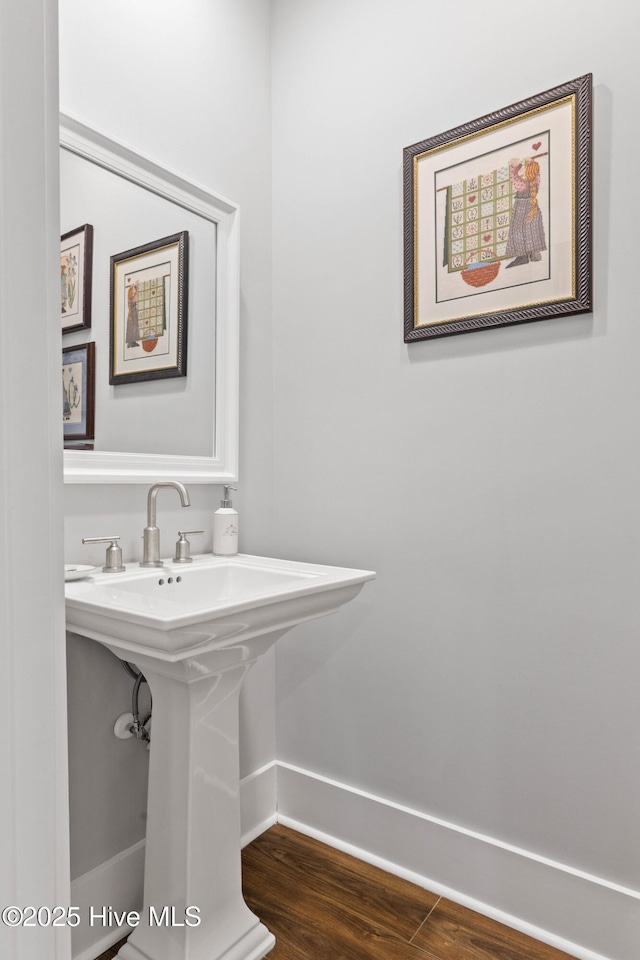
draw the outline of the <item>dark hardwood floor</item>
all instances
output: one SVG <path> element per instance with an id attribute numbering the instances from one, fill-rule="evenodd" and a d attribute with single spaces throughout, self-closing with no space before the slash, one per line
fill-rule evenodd
<path id="1" fill-rule="evenodd" d="M 114 960 L 120 947 L 125 943 L 127 938 L 124 939 L 115 944 L 113 948 L 109 949 L 98 957 L 97 960 Z"/>
<path id="2" fill-rule="evenodd" d="M 485 917 L 281 825 L 276 825 L 242 851 L 245 901 L 275 935 L 276 944 L 268 960 L 450 960 L 570 960 L 568 955 Z M 100 956 L 97 960 L 113 960 L 121 943 Z"/>

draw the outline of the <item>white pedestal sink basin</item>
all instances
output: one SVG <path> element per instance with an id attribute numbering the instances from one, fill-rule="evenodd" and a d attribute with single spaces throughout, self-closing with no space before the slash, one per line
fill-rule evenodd
<path id="1" fill-rule="evenodd" d="M 332 613 L 354 598 L 374 572 L 238 555 L 230 558 L 196 556 L 192 564 L 171 564 L 150 570 L 132 566 L 123 574 L 98 573 L 88 579 L 66 583 L 67 629 L 103 643 L 119 657 L 135 663 L 146 675 L 153 697 L 153 723 L 150 762 L 144 898 L 140 922 L 118 955 L 123 960 L 259 960 L 271 950 L 276 940 L 243 901 L 241 885 L 238 739 L 238 700 L 242 681 L 253 662 L 296 624 Z"/>

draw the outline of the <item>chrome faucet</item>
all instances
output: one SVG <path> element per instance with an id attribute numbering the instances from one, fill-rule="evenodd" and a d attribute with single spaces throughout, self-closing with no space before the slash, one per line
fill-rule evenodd
<path id="1" fill-rule="evenodd" d="M 152 485 L 149 490 L 147 501 L 147 524 L 143 533 L 143 559 L 139 565 L 143 567 L 158 567 L 163 565 L 160 559 L 160 545 L 159 541 L 160 531 L 156 524 L 156 500 L 160 487 L 173 487 L 178 491 L 183 508 L 191 505 L 187 490 L 183 484 L 177 481 L 162 481 Z"/>

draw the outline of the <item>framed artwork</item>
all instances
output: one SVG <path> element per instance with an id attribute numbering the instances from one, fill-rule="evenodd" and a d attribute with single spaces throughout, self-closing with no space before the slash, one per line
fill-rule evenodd
<path id="1" fill-rule="evenodd" d="M 591 311 L 591 129 L 592 75 L 588 74 L 404 149 L 404 342 L 453 335 L 474 330 Z"/>
<path id="2" fill-rule="evenodd" d="M 63 348 L 62 355 L 63 423 L 64 442 L 94 440 L 95 382 L 95 344 L 90 342 L 82 345 Z"/>
<path id="3" fill-rule="evenodd" d="M 111 257 L 110 301 L 111 305 L 110 355 L 110 384 L 117 384 L 186 376 L 188 263 L 188 230 L 129 250 Z"/>
<path id="4" fill-rule="evenodd" d="M 62 332 L 65 333 L 91 327 L 92 261 L 93 255 L 93 227 L 89 224 L 85 224 L 61 236 L 60 261 L 61 287 L 61 314 Z"/>

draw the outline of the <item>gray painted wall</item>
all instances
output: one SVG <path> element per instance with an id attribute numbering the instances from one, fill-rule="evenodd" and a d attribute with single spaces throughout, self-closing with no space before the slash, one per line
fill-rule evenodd
<path id="1" fill-rule="evenodd" d="M 636 888 L 640 879 L 637 811 L 640 648 L 637 640 L 640 617 L 637 411 L 639 406 L 635 217 L 638 188 L 626 171 L 637 148 L 635 38 L 640 12 L 625 5 L 540 2 L 533 7 L 495 7 L 501 29 L 471 1 L 435 5 L 414 0 L 275 0 L 273 37 L 274 253 L 275 526 L 279 554 L 376 569 L 379 576 L 343 616 L 290 633 L 278 646 L 278 759 Z M 402 147 L 591 71 L 595 79 L 595 308 L 594 314 L 404 346 L 402 339 Z"/>

